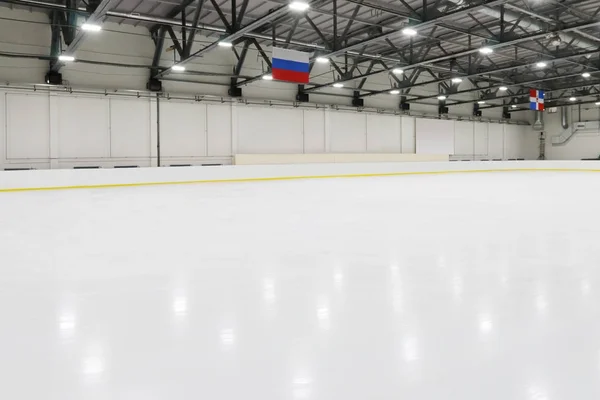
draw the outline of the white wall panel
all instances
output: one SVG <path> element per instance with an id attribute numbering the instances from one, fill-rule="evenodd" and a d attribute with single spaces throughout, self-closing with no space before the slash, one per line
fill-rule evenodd
<path id="1" fill-rule="evenodd" d="M 325 152 L 325 114 L 324 110 L 303 110 L 304 126 L 304 153 L 321 153 Z"/>
<path id="2" fill-rule="evenodd" d="M 197 103 L 193 103 L 169 101 L 160 101 L 160 138 L 161 156 L 166 157 L 195 157 L 206 156 L 206 105 Z"/>
<path id="3" fill-rule="evenodd" d="M 25 94 L 17 93 L 19 94 L 8 93 L 5 98 L 6 104 L 6 159 L 48 159 L 50 148 L 50 134 L 49 130 L 50 124 L 49 99 L 47 95 Z"/>
<path id="4" fill-rule="evenodd" d="M 303 118 L 302 111 L 296 108 L 290 109 L 276 107 L 270 108 L 246 106 L 239 106 L 238 111 L 238 124 L 237 153 L 302 153 L 303 147 Z"/>
<path id="5" fill-rule="evenodd" d="M 6 94 L 0 91 L 0 170 L 5 168 L 6 153 L 7 153 L 5 145 L 7 140 L 6 139 L 6 120 L 7 116 L 5 110 L 6 112 Z"/>
<path id="6" fill-rule="evenodd" d="M 474 122 L 454 121 L 454 155 L 472 156 L 474 153 Z"/>
<path id="7" fill-rule="evenodd" d="M 402 149 L 401 136 L 401 116 L 391 116 L 372 114 L 367 114 L 367 152 L 392 153 L 400 153 Z"/>
<path id="8" fill-rule="evenodd" d="M 367 152 L 366 121 L 366 114 L 349 112 L 331 112 L 329 121 L 330 137 L 330 151 L 343 153 L 348 152 Z"/>
<path id="9" fill-rule="evenodd" d="M 540 132 L 533 131 L 532 126 L 523 126 L 521 127 L 524 137 L 522 144 L 522 150 L 521 157 L 530 160 L 537 160 L 540 154 Z"/>
<path id="10" fill-rule="evenodd" d="M 454 121 L 448 120 L 424 119 L 418 118 L 416 121 L 416 152 L 419 154 L 454 154 Z"/>
<path id="11" fill-rule="evenodd" d="M 402 153 L 408 154 L 412 154 L 416 153 L 416 135 L 415 118 L 411 117 L 403 116 L 401 120 L 401 135 L 402 133 L 401 142 L 401 149 Z"/>
<path id="12" fill-rule="evenodd" d="M 147 99 L 128 99 L 110 98 L 110 136 L 111 156 L 117 158 L 140 157 L 150 157 L 151 149 L 151 144 L 150 137 L 151 133 L 150 124 L 150 101 Z"/>
<path id="13" fill-rule="evenodd" d="M 231 113 L 231 105 L 219 105 L 207 104 L 207 136 L 208 156 L 229 156 L 233 155 L 232 148 L 232 136 Z"/>
<path id="14" fill-rule="evenodd" d="M 504 159 L 504 125 L 496 124 L 489 124 L 488 133 L 488 157 L 491 159 Z"/>
<path id="15" fill-rule="evenodd" d="M 109 157 L 110 153 L 109 138 L 109 98 L 69 96 L 56 96 L 56 100 L 58 115 L 56 115 L 58 132 L 58 152 L 60 158 L 96 158 Z"/>
<path id="16" fill-rule="evenodd" d="M 491 124 L 487 123 L 479 123 L 475 122 L 474 125 L 474 156 L 488 156 L 488 129 Z"/>
<path id="17" fill-rule="evenodd" d="M 520 126 L 512 125 L 504 125 L 504 147 L 505 151 L 504 155 L 506 159 L 510 159 L 517 158 L 521 157 L 522 151 L 521 147 L 523 144 L 523 134 L 522 130 Z"/>

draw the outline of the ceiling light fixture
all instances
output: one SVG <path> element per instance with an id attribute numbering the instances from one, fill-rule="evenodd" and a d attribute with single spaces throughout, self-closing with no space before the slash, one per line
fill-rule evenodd
<path id="1" fill-rule="evenodd" d="M 311 7 L 310 6 L 307 2 L 301 1 L 293 1 L 293 2 L 289 4 L 289 8 L 295 11 L 305 11 L 309 9 Z"/>
<path id="2" fill-rule="evenodd" d="M 538 68 L 545 68 L 547 65 L 547 63 L 542 61 L 539 62 L 537 62 L 536 65 Z"/>
<path id="3" fill-rule="evenodd" d="M 177 72 L 181 72 L 185 71 L 185 67 L 181 65 L 173 65 L 171 68 L 172 70 Z"/>
<path id="4" fill-rule="evenodd" d="M 81 29 L 85 31 L 92 32 L 98 32 L 102 30 L 102 27 L 99 25 L 91 23 L 84 23 L 81 25 Z"/>
<path id="5" fill-rule="evenodd" d="M 343 83 L 337 82 L 333 84 L 333 87 L 338 88 L 342 88 L 344 86 Z"/>
<path id="6" fill-rule="evenodd" d="M 389 93 L 393 95 L 396 95 L 400 93 L 400 91 L 396 89 L 392 90 L 389 92 Z"/>
<path id="7" fill-rule="evenodd" d="M 600 106 L 600 102 L 596 102 L 595 104 L 596 106 Z"/>
<path id="8" fill-rule="evenodd" d="M 417 35 L 418 32 L 414 29 L 410 28 L 404 28 L 402 31 L 403 34 L 407 36 L 413 36 Z"/>
<path id="9" fill-rule="evenodd" d="M 490 47 L 486 46 L 479 49 L 479 52 L 485 55 L 489 55 L 489 54 L 493 53 L 494 50 Z"/>
<path id="10" fill-rule="evenodd" d="M 500 88 L 499 86 L 499 91 L 506 91 L 509 89 L 505 86 L 501 86 Z"/>
<path id="11" fill-rule="evenodd" d="M 392 71 L 392 73 L 398 75 L 403 74 L 404 71 L 400 68 L 394 68 Z"/>
<path id="12" fill-rule="evenodd" d="M 582 77 L 587 78 L 591 77 L 591 74 L 588 72 L 584 72 L 583 74 L 582 72 Z"/>
<path id="13" fill-rule="evenodd" d="M 221 47 L 231 47 L 234 45 L 230 42 L 224 41 L 217 42 L 219 43 L 217 44 Z"/>
<path id="14" fill-rule="evenodd" d="M 75 60 L 75 58 L 74 56 L 62 54 L 63 55 L 59 55 L 59 58 L 58 56 L 59 61 L 67 62 L 71 62 Z"/>
<path id="15" fill-rule="evenodd" d="M 517 105 L 513 104 L 511 107 L 514 109 L 515 108 L 517 108 Z"/>
<path id="16" fill-rule="evenodd" d="M 447 97 L 445 95 L 441 95 L 437 97 L 438 100 L 443 101 L 447 99 Z"/>
<path id="17" fill-rule="evenodd" d="M 317 57 L 316 60 L 317 63 L 326 64 L 327 64 L 331 61 L 328 58 L 324 57 Z"/>
<path id="18" fill-rule="evenodd" d="M 463 81 L 462 78 L 456 77 L 452 79 L 452 83 L 453 83 L 457 84 L 462 82 Z"/>
<path id="19" fill-rule="evenodd" d="M 480 106 L 481 105 L 486 104 L 486 102 L 482 100 L 481 100 L 477 102 Z"/>
<path id="20" fill-rule="evenodd" d="M 273 76 L 270 74 L 266 74 L 262 76 L 262 79 L 265 80 L 273 80 Z"/>
<path id="21" fill-rule="evenodd" d="M 571 97 L 570 96 L 569 101 L 573 102 L 577 100 L 577 98 L 575 97 Z"/>

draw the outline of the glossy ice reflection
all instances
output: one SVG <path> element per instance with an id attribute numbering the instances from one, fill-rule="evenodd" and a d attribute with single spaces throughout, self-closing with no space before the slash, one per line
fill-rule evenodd
<path id="1" fill-rule="evenodd" d="M 442 400 L 597 400 L 600 396 L 600 246 L 599 181 L 594 174 L 489 174 L 227 184 L 4 194 L 0 197 L 0 399 L 29 400 L 133 399 L 296 400 Z"/>

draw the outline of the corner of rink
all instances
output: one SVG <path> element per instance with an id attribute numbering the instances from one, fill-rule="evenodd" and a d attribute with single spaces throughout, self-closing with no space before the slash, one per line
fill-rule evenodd
<path id="1" fill-rule="evenodd" d="M 212 183 L 219 182 L 243 182 L 277 180 L 390 176 L 459 173 L 483 173 L 528 171 L 581 172 L 600 172 L 600 161 L 472 161 L 460 162 L 440 161 L 388 162 L 350 162 L 342 157 L 340 161 L 320 162 L 295 159 L 295 164 L 282 164 L 282 155 L 271 155 L 273 163 L 269 164 L 198 167 L 115 169 L 97 169 L 0 171 L 0 192 L 95 188 L 125 187 L 159 185 Z M 353 160 L 361 161 L 360 157 Z"/>

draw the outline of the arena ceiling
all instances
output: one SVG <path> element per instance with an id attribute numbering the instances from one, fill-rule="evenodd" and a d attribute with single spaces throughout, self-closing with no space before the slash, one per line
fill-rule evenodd
<path id="1" fill-rule="evenodd" d="M 305 12 L 292 9 L 288 0 L 91 0 L 87 2 L 76 0 L 0 0 L 6 5 L 47 10 L 55 44 L 62 38 L 66 44 L 65 53 L 73 53 L 85 41 L 87 32 L 76 26 L 76 15 L 85 15 L 89 22 L 108 21 L 146 27 L 157 48 L 150 74 L 156 80 L 173 73 L 172 67 L 159 66 L 160 55 L 165 46 L 173 46 L 179 57 L 178 65 L 183 66 L 196 57 L 207 57 L 222 42 L 232 43 L 238 62 L 231 76 L 231 91 L 261 79 L 263 74 L 252 77 L 240 75 L 249 47 L 258 50 L 267 65 L 271 65 L 266 47 L 274 45 L 311 52 L 311 63 L 320 58 L 327 59 L 337 78 L 327 82 L 313 82 L 298 89 L 303 93 L 326 91 L 336 82 L 354 86 L 354 97 L 358 99 L 387 94 L 390 90 L 369 90 L 369 80 L 378 75 L 388 75 L 407 102 L 429 100 L 435 103 L 439 94 L 448 95 L 447 105 L 488 101 L 480 108 L 507 107 L 511 110 L 527 108 L 530 88 L 545 89 L 548 100 L 557 104 L 568 103 L 574 96 L 579 101 L 591 102 L 598 101 L 600 78 L 600 0 L 307 0 L 309 7 Z M 412 88 L 437 84 L 440 93 L 429 95 L 415 94 Z M 192 46 L 197 34 L 215 39 L 202 47 Z M 62 66 L 54 45 L 50 68 L 58 72 Z M 456 93 L 475 93 L 474 100 L 451 100 Z M 471 85 L 460 85 L 459 80 L 470 81 Z M 193 70 L 183 73 L 193 75 Z"/>

